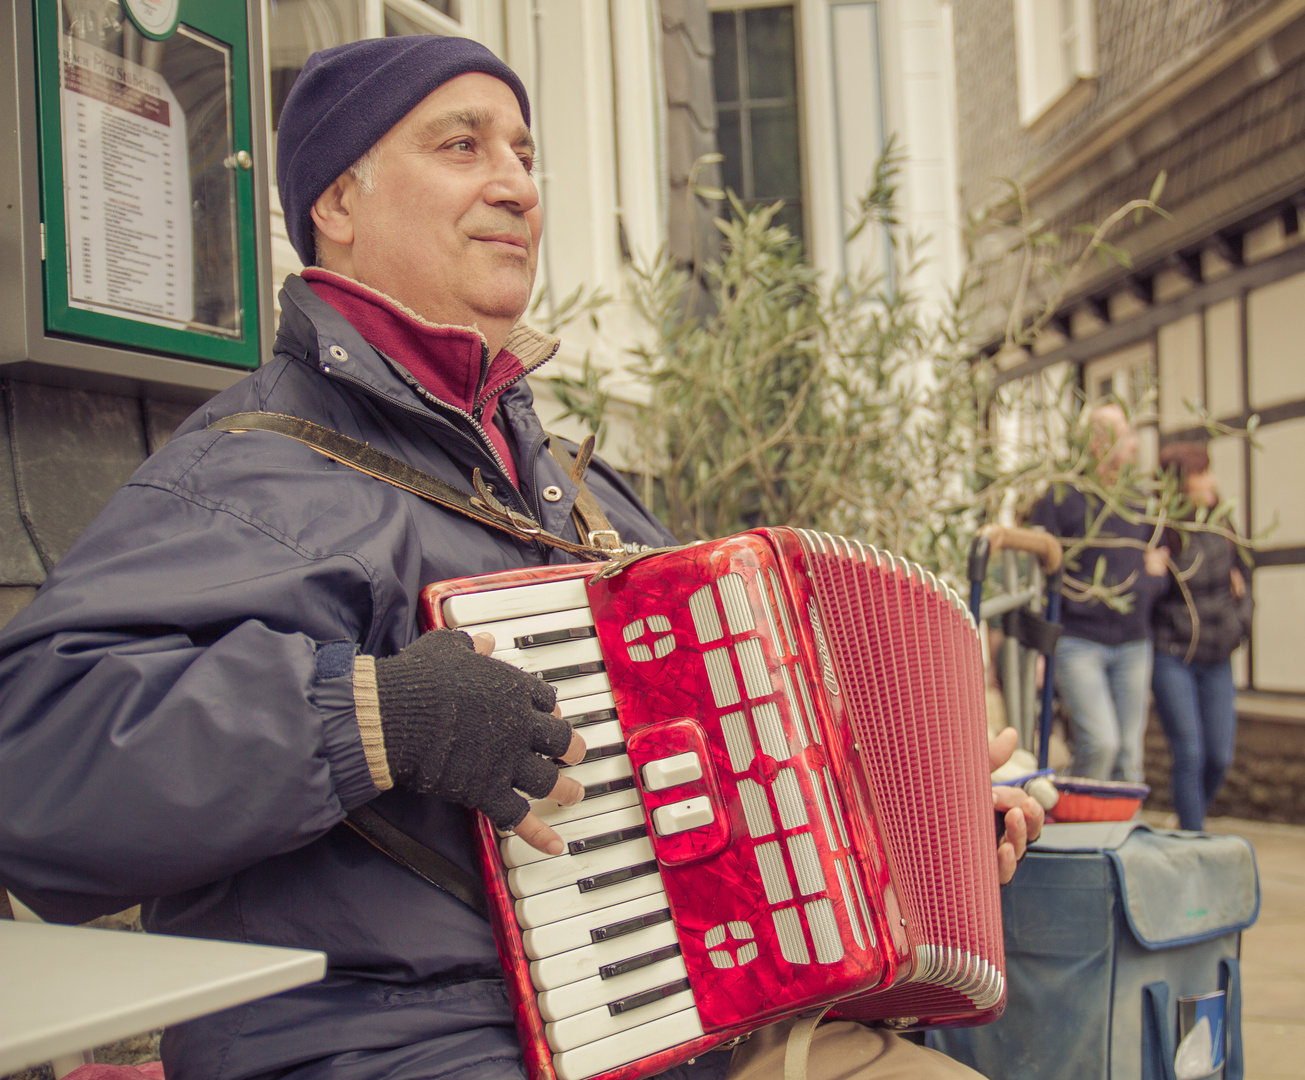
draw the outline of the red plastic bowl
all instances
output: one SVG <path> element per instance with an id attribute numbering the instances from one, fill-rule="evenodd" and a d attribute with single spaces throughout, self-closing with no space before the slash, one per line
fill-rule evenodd
<path id="1" fill-rule="evenodd" d="M 1109 781 L 1101 781 L 1075 777 L 1053 777 L 1053 783 L 1059 791 L 1059 800 L 1048 816 L 1048 820 L 1058 822 L 1124 821 L 1130 819 L 1137 813 L 1150 790 L 1148 785 Z"/>

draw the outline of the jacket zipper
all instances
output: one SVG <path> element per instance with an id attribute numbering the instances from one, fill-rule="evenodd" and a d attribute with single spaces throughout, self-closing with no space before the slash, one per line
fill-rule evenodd
<path id="1" fill-rule="evenodd" d="M 548 432 L 544 432 L 536 438 L 530 450 L 530 462 L 536 461 L 549 437 Z M 533 492 L 533 509 L 536 520 L 542 522 L 542 507 L 540 503 L 540 497 L 539 484 L 535 482 L 532 486 Z M 585 542 L 585 538 L 580 536 L 581 542 Z"/>
<path id="2" fill-rule="evenodd" d="M 467 412 L 440 400 L 418 385 L 414 387 L 425 399 L 439 408 L 445 409 L 468 421 L 479 436 L 477 448 L 487 451 L 503 476 L 509 476 L 501 457 L 479 423 Z M 460 436 L 467 437 L 466 433 L 439 415 L 421 411 L 387 397 L 387 402 L 398 407 L 419 419 L 428 419 L 432 417 L 441 423 L 445 424 Z M 371 396 L 378 396 L 372 387 L 356 377 L 340 372 L 335 367 L 324 373 L 331 377 L 349 382 L 365 391 Z M 510 495 L 528 514 L 530 510 L 518 489 L 509 483 Z M 534 520 L 537 524 L 540 516 L 536 514 Z"/>

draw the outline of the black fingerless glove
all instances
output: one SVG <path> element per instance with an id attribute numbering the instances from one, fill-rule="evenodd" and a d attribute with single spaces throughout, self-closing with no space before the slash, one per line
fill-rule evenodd
<path id="1" fill-rule="evenodd" d="M 475 653 L 472 639 L 462 631 L 433 630 L 390 658 L 376 658 L 375 673 L 384 750 L 394 784 L 421 793 L 432 794 L 482 811 L 500 828 L 513 828 L 524 818 L 529 806 L 514 788 L 539 799 L 547 796 L 558 782 L 558 765 L 550 759 L 566 753 L 572 737 L 570 724 L 551 715 L 557 696 L 548 684 L 499 660 Z"/>

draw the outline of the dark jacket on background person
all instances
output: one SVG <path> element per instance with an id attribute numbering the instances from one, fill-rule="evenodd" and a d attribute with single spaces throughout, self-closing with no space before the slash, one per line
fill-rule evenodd
<path id="1" fill-rule="evenodd" d="M 1124 591 L 1133 595 L 1129 612 L 1118 612 L 1097 599 L 1086 603 L 1064 596 L 1061 614 L 1064 635 L 1111 646 L 1147 639 L 1150 635 L 1151 606 L 1163 585 L 1163 579 L 1149 576 L 1145 572 L 1143 550 L 1136 546 L 1089 546 L 1074 556 L 1075 566 L 1066 565 L 1066 574 L 1086 583 L 1093 580 L 1099 559 L 1104 559 L 1105 569 L 1102 585 L 1115 586 L 1129 582 Z M 1042 527 L 1054 536 L 1067 539 L 1083 537 L 1101 509 L 1101 501 L 1076 489 L 1065 486 L 1061 488 L 1059 502 L 1055 487 L 1043 495 L 1029 515 L 1029 524 Z M 1152 535 L 1152 528 L 1144 524 L 1132 524 L 1112 513 L 1107 516 L 1096 535 L 1102 538 L 1126 538 L 1146 543 Z"/>
<path id="2" fill-rule="evenodd" d="M 393 655 L 417 637 L 417 594 L 430 581 L 574 560 L 553 548 L 516 540 L 330 460 L 283 435 L 206 431 L 220 417 L 252 409 L 297 415 L 363 441 L 467 491 L 477 466 L 499 497 L 556 534 L 576 538 L 570 515 L 577 489 L 549 454 L 524 378 L 504 390 L 497 411 L 518 456 L 519 494 L 471 417 L 437 402 L 296 276 L 281 293 L 283 316 L 272 361 L 201 408 L 140 468 L 55 568 L 35 601 L 0 632 L 0 879 L 46 918 L 76 922 L 144 900 L 143 921 L 151 931 L 322 950 L 330 957 L 324 981 L 169 1029 L 162 1052 L 170 1080 L 233 1080 L 260 1075 L 375 1080 L 379 1053 L 390 1075 L 469 1077 L 517 1073 L 520 1053 L 489 924 L 337 824 L 363 802 L 456 863 L 473 870 L 468 812 L 457 805 L 396 790 L 377 795 L 361 744 L 352 695 L 352 654 Z M 613 470 L 596 460 L 585 480 L 625 540 L 660 545 L 672 540 Z M 509 340 L 527 368 L 544 361 L 556 345 L 528 331 Z M 729 1054 L 709 1054 L 676 1072 L 709 1078 L 722 1073 Z M 463 356 L 481 340 L 473 331 L 449 329 L 448 344 Z M 564 493 L 556 503 L 540 498 L 550 484 Z"/>
<path id="3" fill-rule="evenodd" d="M 1179 534 L 1171 529 L 1165 536 L 1172 561 L 1184 578 L 1183 584 L 1191 598 L 1190 606 L 1181 586 L 1172 573 L 1167 577 L 1168 587 L 1157 600 L 1152 613 L 1153 639 L 1156 650 L 1196 664 L 1211 665 L 1227 660 L 1250 630 L 1251 601 L 1249 579 L 1246 595 L 1239 600 L 1231 591 L 1231 572 L 1238 563 L 1235 544 L 1228 538 L 1214 533 L 1195 531 Z M 1188 656 L 1194 639 L 1195 647 Z"/>

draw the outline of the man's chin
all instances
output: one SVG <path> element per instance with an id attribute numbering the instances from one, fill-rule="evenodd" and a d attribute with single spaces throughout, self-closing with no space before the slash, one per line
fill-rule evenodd
<path id="1" fill-rule="evenodd" d="M 530 301 L 530 286 L 518 279 L 517 281 L 497 283 L 497 287 L 488 287 L 478 299 L 476 306 L 479 314 L 487 318 L 515 323 L 525 313 Z"/>

